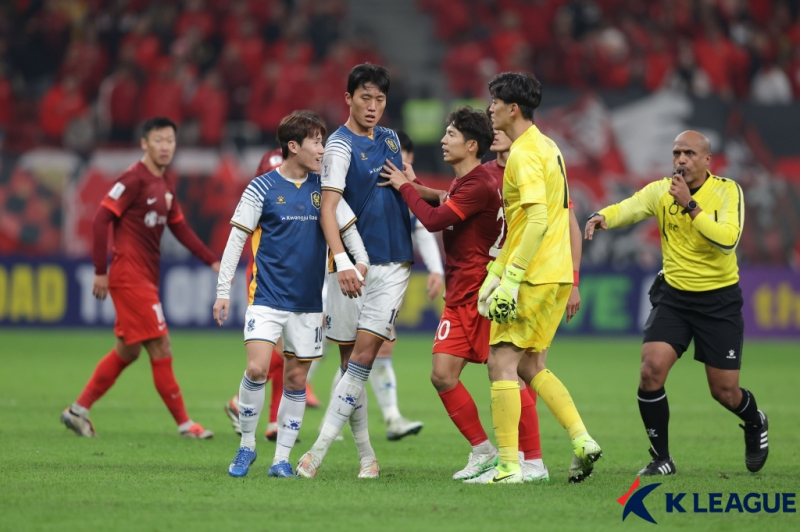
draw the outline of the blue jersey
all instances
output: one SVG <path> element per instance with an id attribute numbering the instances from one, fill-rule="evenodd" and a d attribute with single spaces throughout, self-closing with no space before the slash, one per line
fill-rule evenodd
<path id="1" fill-rule="evenodd" d="M 251 234 L 254 259 L 253 273 L 249 289 L 249 304 L 266 306 L 279 310 L 295 312 L 322 312 L 322 290 L 324 279 L 326 243 L 319 221 L 319 212 L 321 201 L 320 176 L 311 172 L 303 183 L 296 183 L 285 178 L 276 169 L 254 179 L 247 187 L 230 223 Z"/>
<path id="2" fill-rule="evenodd" d="M 394 131 L 381 127 L 374 127 L 373 138 L 357 135 L 341 125 L 328 139 L 323 160 L 322 189 L 340 192 L 357 217 L 356 225 L 372 264 L 413 262 L 413 252 L 411 240 L 411 225 L 408 208 L 401 195 L 391 187 L 378 187 L 377 183 L 386 181 L 378 176 L 387 159 L 392 161 L 398 168 L 402 168 L 399 139 Z"/>

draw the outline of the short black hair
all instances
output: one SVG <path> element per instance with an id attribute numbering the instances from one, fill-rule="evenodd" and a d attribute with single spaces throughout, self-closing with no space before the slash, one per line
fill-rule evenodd
<path id="1" fill-rule="evenodd" d="M 494 138 L 494 134 L 491 122 L 487 115 L 484 111 L 467 106 L 463 106 L 457 108 L 448 115 L 446 121 L 447 125 L 451 125 L 464 136 L 465 141 L 474 140 L 478 145 L 477 154 L 478 159 L 482 158 L 492 144 Z"/>
<path id="2" fill-rule="evenodd" d="M 147 138 L 150 132 L 154 130 L 162 129 L 167 127 L 171 127 L 176 134 L 177 132 L 177 127 L 175 123 L 170 119 L 162 116 L 156 116 L 158 117 L 153 117 L 144 122 L 142 130 L 142 138 Z"/>
<path id="3" fill-rule="evenodd" d="M 289 153 L 289 142 L 294 141 L 301 145 L 306 138 L 312 138 L 318 133 L 325 139 L 327 131 L 324 121 L 315 113 L 311 111 L 303 110 L 301 111 L 295 111 L 282 119 L 277 129 L 276 138 L 279 143 L 282 153 L 283 158 L 287 160 Z"/>
<path id="4" fill-rule="evenodd" d="M 355 90 L 360 87 L 364 88 L 365 84 L 370 83 L 374 84 L 384 95 L 388 95 L 390 84 L 389 74 L 386 68 L 382 66 L 369 63 L 364 63 L 355 66 L 349 73 L 347 83 L 347 93 L 354 97 Z"/>
<path id="5" fill-rule="evenodd" d="M 542 85 L 534 75 L 526 72 L 504 72 L 494 77 L 489 83 L 489 90 L 492 98 L 501 100 L 507 104 L 517 104 L 524 119 L 533 120 L 534 110 L 540 105 L 542 97 Z"/>
<path id="6" fill-rule="evenodd" d="M 414 145 L 412 139 L 403 131 L 397 131 L 398 138 L 400 143 L 401 150 L 410 153 L 414 153 Z"/>

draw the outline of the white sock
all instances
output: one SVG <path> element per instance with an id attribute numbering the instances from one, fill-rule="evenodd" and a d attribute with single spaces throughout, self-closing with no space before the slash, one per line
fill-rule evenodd
<path id="1" fill-rule="evenodd" d="M 308 383 L 310 383 L 314 374 L 315 374 L 322 362 L 322 357 L 311 362 L 307 376 L 306 381 Z"/>
<path id="2" fill-rule="evenodd" d="M 245 374 L 240 384 L 239 397 L 239 417 L 242 434 L 240 446 L 255 449 L 256 443 L 256 439 L 255 434 L 259 418 L 264 406 L 265 398 L 265 386 L 266 380 L 260 382 L 256 381 L 251 381 Z"/>
<path id="3" fill-rule="evenodd" d="M 330 403 L 326 411 L 322 427 L 318 438 L 311 451 L 319 454 L 323 457 L 334 440 L 350 417 L 359 399 L 364 392 L 371 368 L 350 362 L 347 370 L 334 390 Z"/>
<path id="4" fill-rule="evenodd" d="M 288 390 L 284 388 L 283 393 L 277 414 L 278 418 L 278 427 L 276 451 L 273 464 L 283 461 L 288 461 L 290 452 L 294 445 L 301 427 L 306 404 L 306 393 L 305 389 L 298 391 Z"/>
<path id="5" fill-rule="evenodd" d="M 478 454 L 489 454 L 493 452 L 494 448 L 488 439 L 482 443 L 476 446 L 473 446 L 473 453 Z"/>
<path id="6" fill-rule="evenodd" d="M 75 401 L 70 408 L 73 413 L 83 418 L 88 418 L 89 409 L 84 407 L 80 405 Z"/>
<path id="7" fill-rule="evenodd" d="M 369 439 L 367 409 L 367 394 L 364 390 L 356 403 L 349 420 L 350 425 L 357 448 L 360 460 L 367 458 L 374 459 L 375 455 Z"/>
<path id="8" fill-rule="evenodd" d="M 369 380 L 379 405 L 381 408 L 385 423 L 400 417 L 400 413 L 397 404 L 397 394 L 396 390 L 397 386 L 396 377 L 393 367 L 391 358 L 376 358 L 374 362 L 372 371 Z"/>
<path id="9" fill-rule="evenodd" d="M 179 425 L 178 426 L 178 431 L 181 432 L 185 432 L 189 430 L 195 423 L 193 420 L 189 419 L 189 420 Z"/>
<path id="10" fill-rule="evenodd" d="M 346 369 L 340 366 L 336 372 L 333 378 L 331 389 L 330 398 L 329 404 L 332 403 L 335 396 L 336 388 L 344 375 L 346 371 Z"/>
<path id="11" fill-rule="evenodd" d="M 543 460 L 541 459 L 532 459 L 530 460 L 524 460 L 524 461 L 540 468 L 544 468 Z"/>

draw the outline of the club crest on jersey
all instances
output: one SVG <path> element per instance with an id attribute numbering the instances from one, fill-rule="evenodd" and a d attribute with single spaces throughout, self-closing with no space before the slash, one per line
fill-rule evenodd
<path id="1" fill-rule="evenodd" d="M 276 203 L 281 205 L 285 205 L 286 204 L 285 200 L 283 196 L 278 196 Z"/>
<path id="2" fill-rule="evenodd" d="M 367 157 L 365 153 L 363 152 L 360 153 L 361 157 L 361 160 L 367 160 Z"/>
<path id="3" fill-rule="evenodd" d="M 315 191 L 311 193 L 311 197 L 312 203 L 315 208 L 319 209 L 321 204 L 321 196 L 319 192 Z"/>
<path id="4" fill-rule="evenodd" d="M 169 211 L 171 207 L 172 201 L 174 197 L 172 193 L 170 192 L 166 192 L 165 197 L 165 199 L 168 212 Z"/>
<path id="5" fill-rule="evenodd" d="M 389 148 L 394 154 L 398 153 L 399 149 L 396 142 L 392 139 L 391 138 L 387 138 L 385 142 Z"/>

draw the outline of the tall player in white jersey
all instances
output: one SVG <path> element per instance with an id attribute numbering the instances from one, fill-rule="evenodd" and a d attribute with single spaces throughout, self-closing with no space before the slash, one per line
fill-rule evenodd
<path id="1" fill-rule="evenodd" d="M 319 168 L 324 149 L 322 142 L 327 130 L 319 117 L 310 112 L 295 112 L 281 120 L 277 135 L 285 161 L 279 168 L 255 178 L 246 188 L 231 220 L 232 229 L 223 257 L 217 288 L 217 300 L 214 305 L 214 318 L 221 326 L 229 308 L 231 283 L 248 234 L 252 235 L 254 264 L 244 331 L 247 354 L 247 369 L 240 385 L 238 410 L 242 435 L 240 447 L 228 471 L 234 477 L 245 476 L 256 457 L 255 431 L 265 398 L 264 388 L 273 348 L 282 337 L 285 361 L 283 394 L 278 412 L 278 429 L 276 453 L 268 476 L 291 477 L 293 472 L 288 460 L 302 423 L 306 400 L 306 378 L 311 361 L 322 356 L 322 287 L 324 279 L 325 241 L 319 222 L 321 199 Z M 352 210 L 342 224 L 350 227 L 342 236 L 357 260 L 367 263 L 366 251 L 353 225 L 353 215 Z"/>
<path id="2" fill-rule="evenodd" d="M 329 447 L 349 419 L 358 450 L 360 465 L 358 478 L 378 478 L 378 463 L 369 440 L 365 388 L 376 356 L 384 341 L 394 341 L 394 325 L 408 282 L 413 255 L 410 218 L 407 205 L 394 189 L 376 186 L 381 169 L 387 160 L 402 168 L 399 140 L 395 132 L 377 125 L 385 108 L 390 82 L 386 68 L 368 63 L 355 66 L 348 77 L 345 99 L 351 111 L 347 122 L 329 137 L 322 163 L 322 196 L 321 223 L 336 272 L 329 274 L 327 338 L 340 345 L 342 365 L 346 372 L 335 389 L 318 438 L 311 450 L 302 457 L 297 467 L 297 476 L 314 477 Z M 356 224 L 369 256 L 369 271 L 362 265 L 353 265 L 344 248 L 335 215 L 337 206 L 343 197 L 357 216 Z M 364 275 L 365 283 L 358 280 L 357 273 Z"/>

